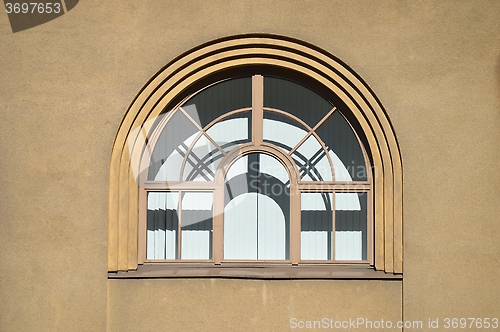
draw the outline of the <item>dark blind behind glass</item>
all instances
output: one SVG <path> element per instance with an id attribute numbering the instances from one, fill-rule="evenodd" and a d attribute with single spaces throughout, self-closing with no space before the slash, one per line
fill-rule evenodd
<path id="1" fill-rule="evenodd" d="M 224 81 L 211 86 L 197 94 L 184 103 L 184 105 L 195 105 L 197 110 L 201 125 L 203 128 L 218 117 L 233 110 L 250 107 L 252 106 L 252 81 L 251 77 L 243 77 Z"/>
<path id="2" fill-rule="evenodd" d="M 316 131 L 316 132 L 328 148 L 336 154 L 345 166 L 353 181 L 367 181 L 366 167 L 362 151 L 357 138 L 352 129 L 339 111 L 335 111 Z"/>
<path id="3" fill-rule="evenodd" d="M 282 79 L 268 77 L 264 77 L 264 107 L 279 109 L 291 113 L 304 121 L 312 128 L 334 107 L 329 102 L 314 92 L 296 83 Z"/>

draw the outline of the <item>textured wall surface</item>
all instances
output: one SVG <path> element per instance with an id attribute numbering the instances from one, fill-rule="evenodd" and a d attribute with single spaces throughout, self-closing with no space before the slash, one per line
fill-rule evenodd
<path id="1" fill-rule="evenodd" d="M 206 327 L 216 330 L 226 327 L 233 330 L 283 330 L 292 314 L 301 319 L 366 317 L 376 319 L 438 320 L 441 328 L 445 317 L 500 317 L 499 287 L 500 213 L 500 151 L 497 144 L 500 138 L 500 4 L 496 1 L 226 1 L 82 1 L 65 15 L 43 25 L 13 34 L 5 12 L 0 13 L 0 240 L 0 331 L 200 330 Z M 251 32 L 279 34 L 304 40 L 324 49 L 341 59 L 364 79 L 384 105 L 399 140 L 404 170 L 404 219 L 405 253 L 403 281 L 267 281 L 245 280 L 108 280 L 106 271 L 109 161 L 113 140 L 127 108 L 142 86 L 164 65 L 190 48 L 220 37 Z"/>
<path id="2" fill-rule="evenodd" d="M 337 321 L 342 322 L 361 318 L 372 321 L 384 319 L 396 322 L 401 320 L 401 281 L 303 280 L 299 281 L 255 280 L 232 280 L 228 279 L 210 280 L 206 279 L 136 280 L 110 280 L 109 291 L 109 302 L 108 331 L 158 331 L 162 330 L 183 331 L 277 331 L 288 330 L 296 323 L 299 330 L 299 321 L 306 325 L 308 321 L 319 321 L 323 324 L 323 319 L 333 320 L 333 328 Z"/>

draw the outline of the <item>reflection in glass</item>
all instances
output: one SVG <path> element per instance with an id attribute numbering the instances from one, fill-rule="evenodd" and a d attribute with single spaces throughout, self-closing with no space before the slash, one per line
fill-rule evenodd
<path id="1" fill-rule="evenodd" d="M 272 178 L 277 179 L 281 182 L 278 183 L 289 184 L 289 176 L 286 170 L 282 164 L 278 160 L 271 156 L 266 154 L 259 154 L 259 171 L 262 175 L 263 181 L 266 181 L 266 178 Z M 262 186 L 265 184 L 259 184 Z M 266 192 L 263 193 L 266 194 Z"/>
<path id="2" fill-rule="evenodd" d="M 359 142 L 352 129 L 345 119 L 339 111 L 335 111 L 316 131 L 321 140 L 324 142 L 328 149 L 334 165 L 335 177 L 335 181 L 367 181 L 367 175 L 365 162 Z"/>
<path id="3" fill-rule="evenodd" d="M 335 199 L 336 212 L 335 216 L 335 260 L 367 260 L 367 193 L 335 193 Z"/>
<path id="4" fill-rule="evenodd" d="M 301 260 L 332 260 L 332 255 L 333 243 L 335 243 L 335 260 L 367 260 L 367 213 L 366 209 L 367 197 L 367 193 L 335 193 L 335 238 L 332 242 L 332 231 L 333 215 L 332 211 L 333 201 L 333 193 L 301 193 Z"/>
<path id="5" fill-rule="evenodd" d="M 148 197 L 147 222 L 147 259 L 175 259 L 178 257 L 177 246 L 178 219 L 178 202 L 179 194 L 175 192 L 149 192 Z"/>
<path id="6" fill-rule="evenodd" d="M 212 251 L 212 228 L 213 194 L 210 192 L 182 192 L 182 199 L 181 232 L 181 259 L 210 259 Z"/>
<path id="7" fill-rule="evenodd" d="M 214 181 L 216 170 L 220 162 L 224 156 L 220 150 L 204 135 L 202 135 L 195 144 L 187 157 L 182 177 L 182 181 Z"/>
<path id="8" fill-rule="evenodd" d="M 325 151 L 315 137 L 312 135 L 307 138 L 307 140 L 301 144 L 297 150 L 295 150 L 292 156 L 299 169 L 301 180 L 306 181 L 332 181 L 332 173 L 329 161 Z"/>
<path id="9" fill-rule="evenodd" d="M 308 134 L 308 130 L 299 123 L 284 115 L 272 112 L 264 112 L 263 127 L 263 141 L 277 145 L 288 153 Z"/>
<path id="10" fill-rule="evenodd" d="M 332 246 L 332 227 L 333 223 L 332 204 L 332 193 L 301 193 L 301 260 L 331 260 L 332 256 L 331 250 Z"/>
<path id="11" fill-rule="evenodd" d="M 244 112 L 242 113 L 238 113 L 224 119 L 210 127 L 206 132 L 223 150 L 227 153 L 235 147 L 237 146 L 251 141 L 251 112 Z"/>
<path id="12" fill-rule="evenodd" d="M 254 260 L 284 260 L 286 256 L 286 252 L 285 248 L 286 242 L 285 235 L 286 231 L 285 226 L 286 222 L 284 214 L 277 202 L 267 196 L 254 192 L 242 194 L 230 201 L 225 208 L 224 241 L 224 259 L 231 259 Z"/>
<path id="13" fill-rule="evenodd" d="M 186 116 L 181 110 L 174 110 L 173 116 L 169 120 L 163 129 L 157 141 L 152 154 L 148 175 L 148 180 L 161 181 L 179 181 L 180 171 L 183 159 L 190 145 L 199 133 L 198 129 Z"/>
<path id="14" fill-rule="evenodd" d="M 224 198 L 224 259 L 241 260 L 284 260 L 289 258 L 289 229 L 290 219 L 289 215 L 290 207 L 289 188 L 287 187 L 288 173 L 281 163 L 268 155 L 256 153 L 252 153 L 244 156 L 237 160 L 229 169 L 226 175 Z"/>

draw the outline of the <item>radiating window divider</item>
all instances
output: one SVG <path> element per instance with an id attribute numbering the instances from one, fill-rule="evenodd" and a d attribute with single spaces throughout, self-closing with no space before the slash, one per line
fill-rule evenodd
<path id="1" fill-rule="evenodd" d="M 263 109 L 264 101 L 263 97 L 264 89 L 264 79 L 262 75 L 253 75 L 252 78 L 252 140 L 255 146 L 261 146 L 263 139 Z"/>
<path id="2" fill-rule="evenodd" d="M 199 125 L 196 122 L 182 107 L 178 107 L 188 118 L 200 131 L 193 141 L 190 145 L 185 154 L 181 167 L 181 172 L 179 176 L 179 181 L 182 181 L 184 176 L 185 167 L 189 157 L 194 147 L 201 138 L 205 137 L 212 142 L 217 149 L 221 152 L 223 156 L 226 156 L 227 154 L 222 147 L 218 145 L 216 141 L 206 132 L 216 124 L 234 115 L 241 114 L 246 112 L 251 111 L 251 108 L 245 108 L 231 111 L 219 117 L 211 122 L 203 128 Z"/>
<path id="3" fill-rule="evenodd" d="M 336 109 L 336 107 L 332 107 L 334 108 L 329 112 L 312 128 L 309 127 L 309 133 L 298 143 L 297 144 L 289 153 L 289 155 L 292 155 L 295 150 L 297 150 L 315 131 L 318 128 L 327 120 Z M 288 113 L 287 116 L 290 116 Z"/>

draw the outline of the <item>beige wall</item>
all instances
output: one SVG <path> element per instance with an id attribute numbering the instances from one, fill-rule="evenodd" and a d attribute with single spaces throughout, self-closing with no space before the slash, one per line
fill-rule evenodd
<path id="1" fill-rule="evenodd" d="M 496 1 L 274 1 L 270 3 L 262 1 L 158 1 L 81 1 L 71 12 L 51 22 L 13 35 L 6 14 L 0 14 L 0 200 L 1 212 L 0 331 L 111 331 L 203 328 L 220 329 L 228 316 L 233 330 L 273 330 L 286 329 L 290 315 L 305 319 L 366 316 L 370 318 L 423 320 L 450 317 L 499 317 L 498 284 L 500 241 L 499 205 L 500 74 L 500 2 Z M 297 38 L 321 47 L 344 61 L 366 81 L 382 102 L 395 129 L 403 157 L 405 256 L 403 281 L 287 281 L 175 279 L 171 280 L 107 280 L 107 190 L 111 147 L 125 110 L 148 79 L 170 60 L 193 47 L 218 37 L 251 32 L 273 33 Z"/>
<path id="2" fill-rule="evenodd" d="M 309 321 L 319 321 L 323 324 L 324 317 L 334 322 L 355 321 L 358 317 L 372 321 L 384 319 L 395 322 L 401 320 L 401 281 L 303 280 L 245 280 L 217 279 L 119 280 L 109 281 L 108 331 L 277 331 L 288 330 L 300 321 L 305 325 Z M 373 305 L 375 301 L 380 301 L 379 305 Z"/>

